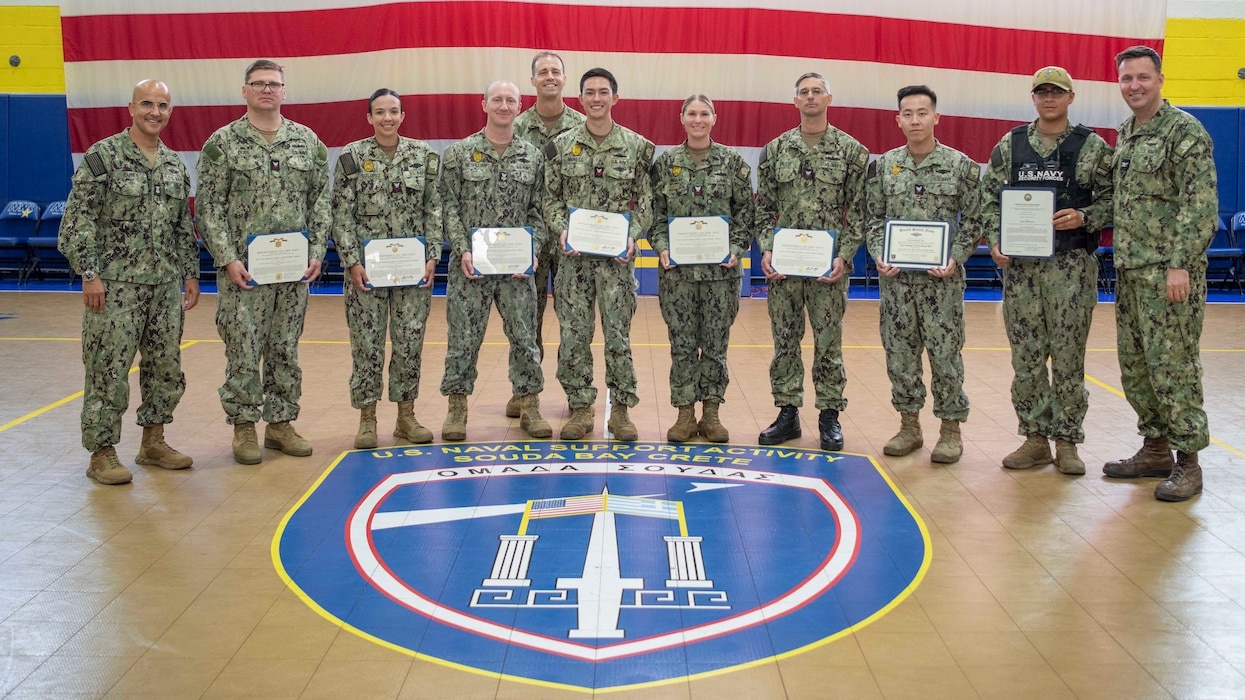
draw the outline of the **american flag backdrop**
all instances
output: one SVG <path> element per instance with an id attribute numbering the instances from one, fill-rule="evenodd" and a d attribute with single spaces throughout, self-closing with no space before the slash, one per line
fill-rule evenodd
<path id="1" fill-rule="evenodd" d="M 523 89 L 525 107 L 535 101 L 528 64 L 536 50 L 557 50 L 567 63 L 567 102 L 577 108 L 578 76 L 597 65 L 614 71 L 621 85 L 614 119 L 666 147 L 683 141 L 677 110 L 686 95 L 703 92 L 715 100 L 719 116 L 714 140 L 739 148 L 754 164 L 764 143 L 799 123 L 792 101 L 795 77 L 808 70 L 826 74 L 834 97 L 830 121 L 863 142 L 875 154 L 903 143 L 894 119 L 896 89 L 907 84 L 926 83 L 939 94 L 939 139 L 983 162 L 1004 131 L 1035 116 L 1028 95 L 1032 72 L 1047 64 L 1063 65 L 1073 75 L 1077 94 L 1071 117 L 1106 134 L 1128 114 L 1115 85 L 1114 53 L 1139 42 L 1163 49 L 1166 0 L 1050 0 L 1040 3 L 973 0 L 915 3 L 904 0 L 636 0 L 586 0 L 572 4 L 531 1 L 470 0 L 369 3 L 356 0 L 288 0 L 264 4 L 240 0 L 68 0 L 61 3 L 71 144 L 75 154 L 129 124 L 125 106 L 136 81 L 154 76 L 170 84 L 176 109 L 163 139 L 193 167 L 202 143 L 213 130 L 244 113 L 242 69 L 254 58 L 271 58 L 286 66 L 287 102 L 282 113 L 313 128 L 332 150 L 373 133 L 366 121 L 366 97 L 378 87 L 391 87 L 406 96 L 404 134 L 426 140 L 438 149 L 482 127 L 481 92 L 492 79 L 511 79 Z"/>

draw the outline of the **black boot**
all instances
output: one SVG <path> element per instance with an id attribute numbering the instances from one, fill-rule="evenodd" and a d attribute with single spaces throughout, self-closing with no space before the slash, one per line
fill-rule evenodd
<path id="1" fill-rule="evenodd" d="M 820 412 L 818 424 L 820 439 L 820 448 L 825 451 L 839 451 L 843 449 L 844 443 L 841 426 L 838 419 L 840 413 L 834 409 L 825 409 Z"/>
<path id="2" fill-rule="evenodd" d="M 759 435 L 758 442 L 762 445 L 776 445 L 792 439 L 800 438 L 802 434 L 800 425 L 798 408 L 793 406 L 782 406 L 778 415 L 774 422 Z"/>

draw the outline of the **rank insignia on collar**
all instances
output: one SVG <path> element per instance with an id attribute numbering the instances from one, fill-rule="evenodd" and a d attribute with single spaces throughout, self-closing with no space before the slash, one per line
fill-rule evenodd
<path id="1" fill-rule="evenodd" d="M 582 148 L 580 144 L 575 144 L 572 146 L 571 153 L 574 156 L 578 156 L 582 153 Z"/>
<path id="2" fill-rule="evenodd" d="M 594 177 L 600 178 L 604 176 L 604 168 L 601 166 L 596 166 L 594 169 Z"/>
<path id="3" fill-rule="evenodd" d="M 682 167 L 677 165 L 672 167 L 672 175 L 676 177 L 680 175 L 682 171 Z"/>
<path id="4" fill-rule="evenodd" d="M 362 167 L 364 171 L 368 172 L 372 172 L 375 166 L 373 160 L 365 160 Z"/>
<path id="5" fill-rule="evenodd" d="M 401 182 L 395 180 L 392 184 L 392 189 L 393 193 L 402 193 L 402 187 Z"/>
<path id="6" fill-rule="evenodd" d="M 900 174 L 901 170 L 900 166 L 896 164 L 892 166 L 891 170 L 891 174 L 894 175 Z"/>
<path id="7" fill-rule="evenodd" d="M 926 191 L 925 185 L 916 184 L 914 190 L 916 195 L 924 195 Z"/>
<path id="8" fill-rule="evenodd" d="M 507 181 L 507 174 L 506 172 L 502 172 L 501 174 L 500 172 L 500 180 L 504 182 Z"/>
<path id="9" fill-rule="evenodd" d="M 1127 171 L 1129 169 L 1131 160 L 1125 159 L 1121 161 L 1120 171 L 1123 172 Z"/>
<path id="10" fill-rule="evenodd" d="M 703 194 L 703 187 L 699 185 L 695 185 L 693 188 L 694 195 L 698 196 Z"/>
<path id="11" fill-rule="evenodd" d="M 803 170 L 802 177 L 807 180 L 812 180 L 814 176 L 814 171 L 810 168 Z"/>
<path id="12" fill-rule="evenodd" d="M 472 157 L 472 161 L 478 163 L 482 161 L 483 157 L 483 153 L 477 150 L 473 152 Z"/>
<path id="13" fill-rule="evenodd" d="M 274 158 L 270 162 L 270 167 L 273 172 L 280 172 L 280 161 Z"/>

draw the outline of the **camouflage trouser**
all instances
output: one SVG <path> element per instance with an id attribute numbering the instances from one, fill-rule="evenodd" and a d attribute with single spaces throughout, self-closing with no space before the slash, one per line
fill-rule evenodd
<path id="1" fill-rule="evenodd" d="M 879 277 L 879 307 L 881 340 L 886 354 L 887 372 L 891 382 L 893 408 L 902 413 L 918 413 L 925 403 L 926 389 L 922 377 L 922 349 L 928 352 L 931 373 L 931 388 L 935 416 L 945 420 L 966 421 L 969 413 L 969 401 L 963 389 L 965 375 L 961 353 L 965 340 L 964 303 L 965 280 L 963 274 L 948 278 L 933 278 L 923 271 L 905 271 L 894 277 Z"/>
<path id="2" fill-rule="evenodd" d="M 478 373 L 477 365 L 480 348 L 487 328 L 491 306 L 495 301 L 509 344 L 509 377 L 514 395 L 521 396 L 540 393 L 543 389 L 543 378 L 536 341 L 536 291 L 532 277 L 516 278 L 509 276 L 489 276 L 482 279 L 468 279 L 461 271 L 461 258 L 452 255 L 449 268 L 449 280 L 446 296 L 448 331 L 448 346 L 445 361 L 445 371 L 440 390 L 442 395 L 472 394 Z"/>
<path id="3" fill-rule="evenodd" d="M 349 385 L 352 408 L 359 408 L 376 403 L 381 397 L 387 326 L 391 344 L 391 354 L 389 366 L 388 400 L 393 402 L 412 401 L 418 398 L 424 336 L 431 303 L 431 287 L 420 288 L 413 286 L 381 287 L 359 292 L 347 278 L 344 285 L 345 310 L 351 343 L 352 369 Z"/>
<path id="4" fill-rule="evenodd" d="M 1138 416 L 1138 431 L 1145 437 L 1169 437 L 1172 448 L 1184 452 L 1197 452 L 1209 445 L 1207 417 L 1203 409 L 1202 366 L 1199 355 L 1206 296 L 1205 268 L 1189 269 L 1190 291 L 1186 302 L 1169 302 L 1166 297 L 1166 268 L 1162 264 L 1137 268 L 1117 270 L 1117 300 L 1116 304 L 1118 357 L 1125 395 Z"/>
<path id="5" fill-rule="evenodd" d="M 847 382 L 842 359 L 842 322 L 847 300 L 848 281 L 845 275 L 838 283 L 828 284 L 809 278 L 790 277 L 770 282 L 767 301 L 774 347 L 774 353 L 770 368 L 771 388 L 776 406 L 801 406 L 803 402 L 803 387 L 804 369 L 800 344 L 805 331 L 804 312 L 806 308 L 813 331 L 814 349 L 812 376 L 818 410 L 833 409 L 841 411 L 846 409 L 847 402 L 843 394 Z"/>
<path id="6" fill-rule="evenodd" d="M 605 378 L 613 402 L 637 406 L 636 379 L 629 339 L 632 319 L 636 309 L 636 282 L 632 265 L 615 262 L 612 258 L 583 255 L 563 257 L 555 282 L 554 306 L 560 325 L 560 340 L 557 375 L 572 407 L 586 407 L 596 402 L 597 390 L 593 385 L 593 358 L 591 348 L 595 327 L 595 309 L 599 304 L 604 340 Z"/>
<path id="7" fill-rule="evenodd" d="M 231 282 L 221 269 L 218 273 L 218 304 L 216 323 L 219 335 L 224 342 L 226 355 L 225 382 L 219 392 L 227 423 L 281 422 L 294 420 L 298 416 L 302 374 L 298 362 L 298 343 L 303 327 L 308 296 L 307 284 L 298 282 L 261 285 L 243 291 Z"/>
<path id="8" fill-rule="evenodd" d="M 662 275 L 658 281 L 659 304 L 667 327 L 671 350 L 671 367 L 669 375 L 672 405 L 678 407 L 700 402 L 724 403 L 724 394 L 729 381 L 727 354 L 731 327 L 737 315 L 740 301 L 739 278 L 704 281 L 673 281 Z"/>
<path id="9" fill-rule="evenodd" d="M 170 423 L 186 385 L 180 362 L 180 347 L 184 315 L 180 281 L 150 286 L 105 279 L 105 309 L 102 313 L 85 309 L 83 314 L 82 355 L 85 372 L 85 387 L 81 417 L 82 445 L 91 453 L 120 441 L 122 418 L 129 405 L 130 388 L 128 374 L 136 353 L 141 354 L 139 382 L 142 402 L 137 411 L 137 424 L 144 426 Z"/>
<path id="10" fill-rule="evenodd" d="M 534 279 L 536 294 L 536 304 L 535 308 L 536 320 L 536 327 L 535 336 L 540 358 L 544 358 L 543 327 L 543 322 L 550 290 L 550 280 L 556 278 L 560 262 L 563 255 L 556 247 L 551 250 L 547 249 L 539 255 L 539 264 L 535 272 Z"/>
<path id="11" fill-rule="evenodd" d="M 1087 340 L 1096 301 L 1097 260 L 1090 252 L 1079 249 L 1059 253 L 1052 259 L 1013 259 L 1003 271 L 1004 301 L 1003 306 L 1004 320 L 1011 348 L 1011 359 L 1014 375 L 1010 394 L 1019 422 L 1019 435 L 1039 434 L 1048 438 L 1076 443 L 1084 442 L 1083 421 L 1088 408 L 1088 391 L 1085 386 L 1084 369 Z"/>

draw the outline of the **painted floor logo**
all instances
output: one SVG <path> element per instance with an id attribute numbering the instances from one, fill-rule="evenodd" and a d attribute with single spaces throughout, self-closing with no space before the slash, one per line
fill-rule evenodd
<path id="1" fill-rule="evenodd" d="M 578 690 L 606 690 L 687 679 L 781 658 L 833 640 L 883 614 L 914 590 L 930 563 L 928 531 L 893 485 L 869 457 L 805 450 L 745 446 L 599 442 L 565 443 L 536 441 L 521 443 L 464 443 L 345 453 L 284 519 L 272 544 L 276 568 L 311 607 L 352 631 L 389 647 L 510 679 Z"/>

